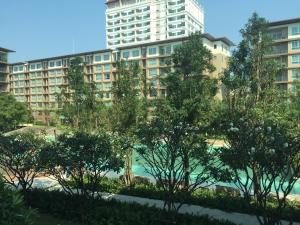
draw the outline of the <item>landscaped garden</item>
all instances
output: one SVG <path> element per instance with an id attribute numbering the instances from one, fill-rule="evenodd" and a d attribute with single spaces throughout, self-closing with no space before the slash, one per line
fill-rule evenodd
<path id="1" fill-rule="evenodd" d="M 281 64 L 265 58 L 270 50 L 270 41 L 266 31 L 266 20 L 254 13 L 245 27 L 241 32 L 243 39 L 229 59 L 228 66 L 219 79 L 208 77 L 207 73 L 213 72 L 216 68 L 211 64 L 212 54 L 203 44 L 201 34 L 196 33 L 190 36 L 189 40 L 177 47 L 169 60 L 173 68 L 168 67 L 159 82 L 166 88 L 167 95 L 160 95 L 146 78 L 139 64 L 129 61 L 121 61 L 116 64 L 115 81 L 112 88 L 113 98 L 112 105 L 106 104 L 98 97 L 104 93 L 96 91 L 94 84 L 85 82 L 84 66 L 81 58 L 74 58 L 67 72 L 70 93 L 64 90 L 56 97 L 60 108 L 56 111 L 62 133 L 49 140 L 45 132 L 12 132 L 0 135 L 0 167 L 1 171 L 0 196 L 0 225 L 64 224 L 101 225 L 163 225 L 167 224 L 196 225 L 228 225 L 233 223 L 207 217 L 180 213 L 184 205 L 195 205 L 230 212 L 237 212 L 256 216 L 258 225 L 279 225 L 283 219 L 291 222 L 300 222 L 300 203 L 289 199 L 290 194 L 299 194 L 295 188 L 300 176 L 300 112 L 299 91 L 283 92 L 274 83 L 276 77 L 282 70 Z M 104 199 L 102 192 L 162 200 L 163 205 L 160 209 L 151 206 Z M 34 182 L 41 175 L 56 180 L 58 190 L 33 189 Z M 13 127 L 7 125 L 7 112 L 1 108 L 5 113 L 0 114 L 1 131 L 6 132 L 15 127 L 20 116 L 16 116 Z M 137 159 L 147 177 L 135 176 L 133 159 Z M 226 88 L 226 94 L 223 101 L 216 99 L 220 81 Z M 209 143 L 209 139 L 222 139 L 225 144 L 217 149 Z M 210 188 L 221 183 L 229 183 L 236 188 Z M 4 94 L 0 99 L 5 106 L 11 98 Z M 122 177 L 113 179 L 107 177 L 109 173 L 121 175 L 122 171 Z M 18 102 L 11 102 L 19 108 Z"/>

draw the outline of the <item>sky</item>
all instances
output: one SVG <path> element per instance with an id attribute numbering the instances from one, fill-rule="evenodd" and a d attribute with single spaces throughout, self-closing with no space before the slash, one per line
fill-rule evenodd
<path id="1" fill-rule="evenodd" d="M 15 51 L 9 58 L 10 62 L 16 62 L 42 58 L 96 50 L 105 49 L 105 0 L 0 0 L 0 47 L 11 49 Z M 270 21 L 274 21 L 293 18 L 300 17 L 300 0 L 199 0 L 205 11 L 205 31 L 217 37 L 225 36 L 237 44 L 241 39 L 239 31 L 246 23 L 251 14 L 255 11 Z"/>

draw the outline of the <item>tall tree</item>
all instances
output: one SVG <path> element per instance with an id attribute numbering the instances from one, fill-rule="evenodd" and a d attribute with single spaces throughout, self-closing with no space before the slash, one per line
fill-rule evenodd
<path id="1" fill-rule="evenodd" d="M 61 94 L 58 97 L 58 101 L 60 105 L 61 110 L 59 111 L 60 115 L 64 117 L 64 122 L 74 128 L 89 131 L 95 130 L 99 127 L 98 125 L 99 121 L 98 114 L 102 108 L 103 105 L 97 96 L 99 93 L 96 88 L 94 83 L 86 82 L 85 79 L 84 64 L 82 58 L 78 57 L 70 61 L 70 66 L 67 71 L 67 79 L 69 83 L 68 89 L 63 89 Z"/>
<path id="2" fill-rule="evenodd" d="M 299 117 L 290 116 L 292 106 L 287 94 L 278 90 L 275 83 L 275 78 L 281 71 L 282 67 L 273 60 L 267 60 L 266 55 L 270 52 L 271 42 L 267 32 L 267 21 L 255 12 L 241 32 L 243 39 L 232 56 L 228 69 L 224 74 L 222 81 L 226 85 L 227 95 L 225 102 L 227 106 L 224 111 L 222 127 L 228 147 L 222 149 L 222 160 L 233 172 L 233 180 L 249 204 L 254 204 L 258 221 L 263 225 L 270 225 L 281 224 L 282 212 L 287 205 L 287 197 L 291 192 L 299 176 L 300 169 L 299 152 Z M 275 208 L 271 210 L 268 203 L 271 194 L 275 197 L 271 200 L 275 202 Z"/>
<path id="3" fill-rule="evenodd" d="M 31 116 L 29 111 L 24 103 L 17 102 L 15 98 L 11 95 L 4 93 L 0 93 L 0 132 L 4 132 L 12 130 L 18 128 L 16 127 L 22 123 L 28 122 L 31 120 Z"/>
<path id="4" fill-rule="evenodd" d="M 134 132 L 136 128 L 137 122 L 145 117 L 145 113 L 141 113 L 142 105 L 141 88 L 139 88 L 142 76 L 140 67 L 139 67 L 138 63 L 134 62 L 121 61 L 116 63 L 116 68 L 115 81 L 112 88 L 113 100 L 113 104 L 110 110 L 112 130 L 118 133 L 123 141 L 123 150 L 126 152 L 125 169 L 124 177 L 126 184 L 131 185 L 133 177 L 132 170 L 132 155 L 133 147 L 136 142 L 136 138 Z"/>
<path id="5" fill-rule="evenodd" d="M 138 149 L 138 153 L 143 160 L 145 168 L 163 187 L 166 193 L 165 200 L 165 207 L 169 210 L 177 210 L 182 204 L 176 205 L 175 200 L 180 203 L 184 203 L 184 198 L 176 199 L 176 194 L 183 193 L 188 195 L 201 186 L 209 185 L 215 182 L 216 177 L 220 178 L 223 174 L 221 170 L 221 165 L 218 161 L 215 152 L 206 142 L 207 136 L 207 132 L 210 132 L 211 115 L 211 110 L 217 90 L 217 80 L 209 77 L 208 74 L 214 70 L 214 66 L 211 64 L 212 56 L 211 52 L 203 45 L 201 34 L 197 33 L 192 35 L 189 39 L 176 49 L 171 58 L 174 64 L 175 71 L 168 74 L 166 78 L 162 81 L 167 90 L 167 96 L 156 101 L 154 105 L 154 109 L 151 120 L 140 125 L 137 133 L 140 140 L 140 145 Z"/>

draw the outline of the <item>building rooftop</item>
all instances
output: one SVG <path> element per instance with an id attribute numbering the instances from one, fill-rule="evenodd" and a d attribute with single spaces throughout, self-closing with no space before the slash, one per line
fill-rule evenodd
<path id="1" fill-rule="evenodd" d="M 15 51 L 4 48 L 0 47 L 0 51 L 3 52 L 9 53 L 10 52 L 15 52 Z"/>
<path id="2" fill-rule="evenodd" d="M 179 38 L 176 38 L 159 41 L 145 43 L 130 45 L 122 47 L 120 47 L 116 49 L 105 49 L 79 53 L 63 55 L 59 56 L 43 58 L 39 59 L 25 61 L 21 62 L 11 63 L 11 65 L 15 65 L 27 63 L 32 63 L 46 61 L 59 59 L 64 58 L 68 58 L 73 57 L 82 56 L 90 54 L 96 54 L 100 53 L 111 52 L 115 50 L 122 50 L 130 48 L 145 47 L 153 45 L 165 44 L 166 43 L 179 41 L 183 41 L 188 39 L 188 37 L 183 37 Z M 216 38 L 210 34 L 208 33 L 204 33 L 203 36 L 205 38 L 212 42 L 217 41 L 221 41 L 230 46 L 234 46 L 234 43 L 226 37 L 222 37 Z"/>
<path id="3" fill-rule="evenodd" d="M 295 23 L 300 23 L 300 18 L 294 18 L 292 19 L 282 20 L 278 21 L 274 21 L 269 23 L 269 26 L 277 26 L 290 24 Z"/>

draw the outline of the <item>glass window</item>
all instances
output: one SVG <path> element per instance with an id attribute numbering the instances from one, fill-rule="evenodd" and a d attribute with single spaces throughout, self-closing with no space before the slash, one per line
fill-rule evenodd
<path id="1" fill-rule="evenodd" d="M 20 87 L 24 87 L 24 81 L 19 81 L 19 85 Z"/>
<path id="2" fill-rule="evenodd" d="M 55 74 L 55 70 L 50 70 L 49 72 L 50 76 L 56 75 Z"/>
<path id="3" fill-rule="evenodd" d="M 292 55 L 292 64 L 300 64 L 300 55 Z"/>
<path id="4" fill-rule="evenodd" d="M 55 66 L 55 62 L 54 61 L 50 61 L 49 66 L 50 67 L 54 67 Z"/>
<path id="5" fill-rule="evenodd" d="M 23 71 L 24 70 L 23 66 L 19 66 L 19 71 Z"/>
<path id="6" fill-rule="evenodd" d="M 110 64 L 106 64 L 103 66 L 103 70 L 106 71 L 110 71 L 111 67 Z"/>
<path id="7" fill-rule="evenodd" d="M 50 78 L 50 84 L 55 84 L 55 78 Z"/>
<path id="8" fill-rule="evenodd" d="M 300 24 L 299 24 L 292 26 L 292 35 L 299 35 L 300 33 Z"/>
<path id="9" fill-rule="evenodd" d="M 53 87 L 50 87 L 50 93 L 55 93 L 55 86 L 51 86 Z"/>
<path id="10" fill-rule="evenodd" d="M 157 69 L 149 69 L 149 76 L 157 76 L 158 74 L 157 73 Z"/>
<path id="11" fill-rule="evenodd" d="M 96 55 L 95 58 L 95 62 L 100 62 L 101 60 L 101 55 Z"/>
<path id="12" fill-rule="evenodd" d="M 155 55 L 157 51 L 157 48 L 155 47 L 150 47 L 148 50 L 148 54 L 151 55 Z"/>
<path id="13" fill-rule="evenodd" d="M 30 66 L 30 70 L 35 70 L 36 66 L 35 64 L 31 64 Z"/>
<path id="14" fill-rule="evenodd" d="M 96 68 L 97 73 L 98 72 L 102 71 L 102 69 L 101 65 L 97 65 Z"/>
<path id="15" fill-rule="evenodd" d="M 105 61 L 109 61 L 110 57 L 110 54 L 104 54 L 103 57 L 104 62 Z"/>
<path id="16" fill-rule="evenodd" d="M 130 54 L 130 52 L 129 51 L 125 51 L 124 53 L 123 51 L 123 58 L 129 58 Z"/>
<path id="17" fill-rule="evenodd" d="M 157 60 L 155 59 L 148 59 L 147 62 L 148 66 L 152 66 L 157 64 Z"/>
<path id="18" fill-rule="evenodd" d="M 31 80 L 31 82 L 30 82 L 32 86 L 35 86 L 36 82 L 36 80 Z"/>
<path id="19" fill-rule="evenodd" d="M 300 49 L 300 41 L 299 40 L 296 40 L 292 41 L 292 50 Z"/>
<path id="20" fill-rule="evenodd" d="M 138 50 L 133 50 L 132 53 L 132 57 L 139 57 L 140 55 L 140 51 Z"/>
<path id="21" fill-rule="evenodd" d="M 42 84 L 42 80 L 40 79 L 38 80 L 36 80 L 36 85 L 41 86 Z"/>
<path id="22" fill-rule="evenodd" d="M 13 69 L 14 72 L 17 72 L 19 67 L 18 66 L 14 66 Z"/>
<path id="23" fill-rule="evenodd" d="M 19 82 L 17 81 L 16 80 L 14 86 L 17 87 L 19 86 Z"/>
<path id="24" fill-rule="evenodd" d="M 23 74 L 19 74 L 19 79 L 24 79 L 25 77 L 25 75 Z"/>
<path id="25" fill-rule="evenodd" d="M 110 75 L 111 74 L 107 73 L 103 76 L 105 76 L 105 80 L 110 80 Z"/>
<path id="26" fill-rule="evenodd" d="M 98 80 L 102 80 L 102 74 L 96 74 L 96 78 L 97 82 Z"/>
<path id="27" fill-rule="evenodd" d="M 62 70 L 56 70 L 56 74 L 58 75 L 62 75 Z"/>
<path id="28" fill-rule="evenodd" d="M 300 78 L 300 69 L 293 69 L 292 72 L 292 80 L 296 80 Z"/>
<path id="29" fill-rule="evenodd" d="M 31 88 L 31 92 L 33 95 L 36 91 L 36 88 Z"/>
<path id="30" fill-rule="evenodd" d="M 62 62 L 60 61 L 56 61 L 56 67 L 61 67 L 62 66 Z"/>
<path id="31" fill-rule="evenodd" d="M 41 69 L 42 68 L 42 64 L 41 63 L 37 63 L 39 64 L 36 64 L 36 69 Z"/>
<path id="32" fill-rule="evenodd" d="M 37 97 L 37 101 L 42 101 L 42 95 L 38 95 Z"/>
<path id="33" fill-rule="evenodd" d="M 56 78 L 57 85 L 58 84 L 62 84 L 62 78 L 60 77 L 58 78 Z"/>

